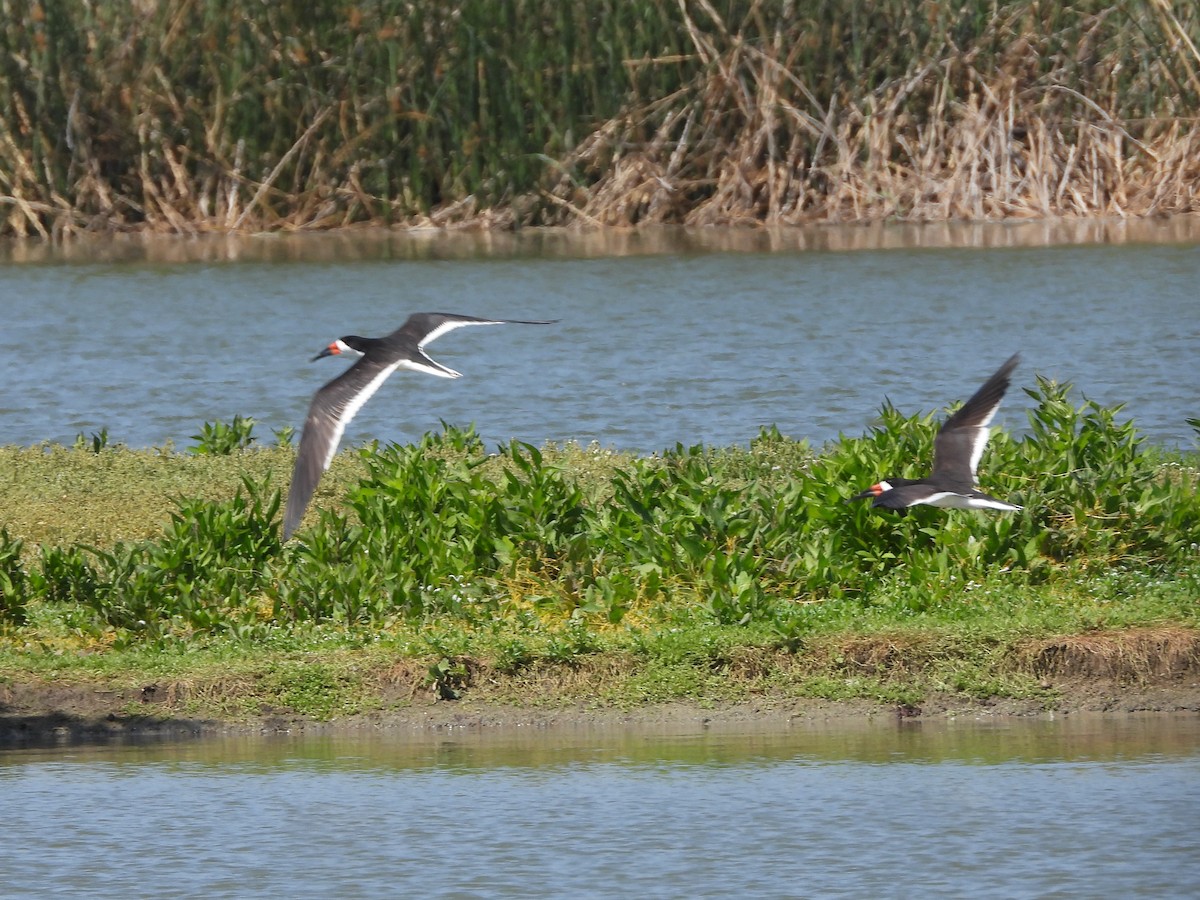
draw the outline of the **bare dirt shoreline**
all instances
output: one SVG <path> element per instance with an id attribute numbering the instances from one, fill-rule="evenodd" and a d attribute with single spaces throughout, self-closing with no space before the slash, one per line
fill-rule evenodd
<path id="1" fill-rule="evenodd" d="M 836 701 L 765 696 L 751 701 L 709 705 L 681 702 L 622 709 L 575 704 L 551 707 L 417 697 L 407 704 L 377 712 L 321 721 L 279 710 L 248 718 L 228 719 L 179 717 L 154 699 L 155 691 L 117 691 L 82 685 L 11 684 L 0 686 L 0 747 L 44 747 L 137 740 L 194 738 L 222 735 L 286 734 L 359 734 L 370 731 L 412 737 L 462 733 L 546 732 L 560 730 L 631 730 L 690 734 L 708 729 L 753 730 L 894 723 L 901 720 L 991 719 L 1100 713 L 1118 715 L 1149 713 L 1200 714 L 1200 672 L 1187 672 L 1130 683 L 1106 678 L 1073 678 L 1047 684 L 1044 698 L 977 700 L 932 693 L 920 705 L 896 705 L 863 700 Z"/>
<path id="2" fill-rule="evenodd" d="M 473 732 L 636 729 L 685 733 L 711 728 L 754 730 L 825 724 L 884 723 L 909 720 L 986 719 L 1082 714 L 1200 713 L 1200 633 L 1191 628 L 1165 626 L 1036 640 L 1022 645 L 1000 669 L 1023 673 L 1022 696 L 986 698 L 918 688 L 919 654 L 906 658 L 892 642 L 862 639 L 838 645 L 844 664 L 892 683 L 911 685 L 901 696 L 921 697 L 905 703 L 803 697 L 803 678 L 756 679 L 755 673 L 787 674 L 789 668 L 815 663 L 789 654 L 762 657 L 728 669 L 723 678 L 741 688 L 738 700 L 602 703 L 603 686 L 619 679 L 619 666 L 599 659 L 591 673 L 584 666 L 551 668 L 508 679 L 474 660 L 453 691 L 429 679 L 426 665 L 389 661 L 383 670 L 360 675 L 355 702 L 343 708 L 372 711 L 338 716 L 332 704 L 326 716 L 301 714 L 278 695 L 256 691 L 252 676 L 153 682 L 77 677 L 59 680 L 13 672 L 0 681 L 0 746 L 66 746 L 76 743 L 247 734 L 382 732 L 410 736 Z"/>

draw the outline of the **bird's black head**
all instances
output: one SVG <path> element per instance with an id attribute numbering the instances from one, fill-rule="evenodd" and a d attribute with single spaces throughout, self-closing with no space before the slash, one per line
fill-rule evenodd
<path id="1" fill-rule="evenodd" d="M 865 491 L 845 499 L 843 502 L 850 503 L 859 500 L 876 498 L 886 491 L 892 489 L 889 483 L 885 481 L 873 485 Z"/>
<path id="2" fill-rule="evenodd" d="M 880 481 L 864 491 L 846 499 L 845 504 L 859 500 L 870 499 L 875 501 L 896 488 L 918 483 L 918 479 L 911 479 L 892 477 Z M 873 506 L 881 504 L 873 502 Z"/>
<path id="3" fill-rule="evenodd" d="M 364 354 L 371 339 L 365 338 L 355 335 L 348 335 L 340 338 L 331 343 L 310 360 L 315 361 L 321 358 L 332 355 L 346 355 L 352 357 L 360 356 Z"/>

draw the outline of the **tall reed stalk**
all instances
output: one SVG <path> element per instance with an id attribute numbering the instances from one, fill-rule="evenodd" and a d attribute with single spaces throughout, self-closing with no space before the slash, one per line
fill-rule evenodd
<path id="1" fill-rule="evenodd" d="M 247 0 L 54 0 L 0 0 L 0 234 L 52 236 L 90 231 L 142 229 L 177 232 L 335 227 L 359 222 L 498 225 L 583 223 L 835 221 L 866 218 L 928 219 L 1060 215 L 1142 215 L 1192 211 L 1199 207 L 1200 9 L 1190 0 L 1052 3 L 1041 0 L 885 0 L 870 4 L 816 0 L 463 0 L 346 0 L 317 4 L 265 4 Z"/>

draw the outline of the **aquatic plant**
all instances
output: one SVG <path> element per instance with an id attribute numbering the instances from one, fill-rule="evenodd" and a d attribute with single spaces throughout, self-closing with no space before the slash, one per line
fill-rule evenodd
<path id="1" fill-rule="evenodd" d="M 27 599 L 27 577 L 21 561 L 23 542 L 10 536 L 7 529 L 0 528 L 0 621 L 19 622 L 25 621 L 25 606 Z"/>
<path id="2" fill-rule="evenodd" d="M 173 625 L 189 630 L 220 631 L 257 618 L 260 611 L 255 599 L 270 573 L 269 562 L 279 555 L 279 541 L 272 523 L 279 511 L 279 493 L 247 480 L 234 498 L 224 502 L 181 500 L 162 536 L 153 541 L 119 542 L 109 549 L 92 547 L 42 548 L 40 563 L 26 579 L 30 594 L 45 602 L 79 604 L 94 614 L 96 626 L 122 629 L 137 634 L 156 636 Z"/>
<path id="3" fill-rule="evenodd" d="M 228 455 L 236 451 L 246 449 L 255 441 L 252 433 L 255 423 L 253 418 L 237 415 L 228 423 L 218 422 L 205 422 L 200 433 L 192 436 L 197 443 L 189 448 L 189 452 L 199 455 Z"/>
<path id="4" fill-rule="evenodd" d="M 92 432 L 90 438 L 86 438 L 82 432 L 78 433 L 73 444 L 74 449 L 81 450 L 89 450 L 94 453 L 100 453 L 103 449 L 109 445 L 109 436 L 107 428 L 103 427 L 97 432 Z"/>

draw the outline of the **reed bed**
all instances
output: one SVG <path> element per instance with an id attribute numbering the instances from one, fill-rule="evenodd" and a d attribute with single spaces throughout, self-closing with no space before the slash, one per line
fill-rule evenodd
<path id="1" fill-rule="evenodd" d="M 146 0 L 136 2 L 0 0 L 0 234 L 52 236 L 140 229 L 171 233 L 322 229 L 361 223 L 451 226 L 713 224 L 1158 215 L 1196 211 L 1200 204 L 1200 9 L 1190 0 L 1087 1 L 1062 5 L 1033 0 L 885 0 L 879 3 L 742 0 L 519 0 L 508 3 L 377 0 L 310 5 Z"/>

